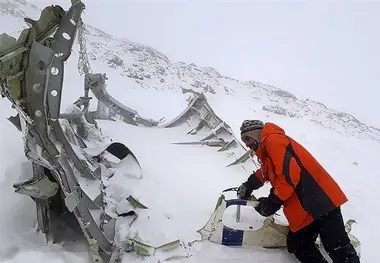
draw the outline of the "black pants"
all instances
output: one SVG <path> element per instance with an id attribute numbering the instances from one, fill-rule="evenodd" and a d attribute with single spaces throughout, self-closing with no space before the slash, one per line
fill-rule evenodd
<path id="1" fill-rule="evenodd" d="M 339 206 L 338 208 L 331 211 L 304 228 L 296 232 L 289 232 L 287 239 L 287 245 L 289 253 L 293 253 L 298 260 L 303 263 L 327 263 L 327 260 L 323 256 L 317 247 L 315 242 L 319 234 L 324 248 L 334 263 L 360 263 L 359 257 L 351 243 L 347 233 L 345 230 L 344 223 L 340 208 Z"/>

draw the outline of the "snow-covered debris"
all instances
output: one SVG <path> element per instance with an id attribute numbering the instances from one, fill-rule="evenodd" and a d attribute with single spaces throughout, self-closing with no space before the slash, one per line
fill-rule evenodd
<path id="1" fill-rule="evenodd" d="M 376 241 L 371 235 L 378 236 L 376 216 L 367 216 L 373 205 L 370 200 L 376 200 L 376 186 L 379 181 L 371 168 L 376 166 L 378 146 L 371 141 L 360 140 L 354 137 L 377 139 L 380 131 L 372 127 L 366 130 L 365 125 L 354 118 L 337 112 L 317 103 L 297 99 L 295 96 L 272 86 L 256 82 L 244 82 L 221 75 L 214 69 L 193 64 L 173 63 L 163 54 L 151 48 L 123 39 L 119 39 L 89 25 L 90 57 L 103 72 L 111 72 L 114 82 L 120 84 L 109 88 L 111 95 L 119 91 L 123 96 L 115 96 L 144 110 L 144 116 L 164 115 L 171 114 L 176 115 L 187 106 L 183 95 L 177 95 L 182 88 L 194 88 L 204 93 L 214 112 L 235 131 L 244 117 L 281 122 L 290 134 L 305 144 L 331 172 L 347 193 L 351 201 L 345 206 L 344 216 L 348 218 L 354 218 L 359 223 L 352 228 L 365 245 L 363 257 L 365 262 L 376 259 Z M 132 194 L 150 209 L 139 210 L 139 220 L 130 217 L 116 226 L 118 242 L 142 238 L 152 244 L 146 251 L 154 251 L 164 241 L 180 240 L 191 241 L 181 243 L 180 255 L 175 251 L 172 255 L 186 258 L 186 262 L 219 262 L 221 258 L 233 259 L 238 262 L 245 262 L 253 257 L 259 261 L 290 262 L 294 260 L 279 250 L 271 251 L 248 248 L 235 250 L 212 244 L 198 242 L 195 230 L 204 224 L 212 212 L 216 198 L 221 189 L 237 185 L 246 179 L 253 169 L 253 163 L 247 162 L 243 164 L 226 167 L 234 158 L 233 151 L 216 152 L 214 148 L 203 146 L 173 146 L 172 141 L 184 141 L 218 135 L 216 129 L 201 129 L 199 133 L 187 132 L 200 122 L 193 119 L 183 122 L 180 127 L 156 128 L 136 127 L 117 121 L 98 121 L 106 137 L 83 119 L 76 122 L 65 121 L 61 123 L 70 142 L 76 146 L 76 153 L 84 160 L 89 157 L 94 158 L 88 167 L 94 168 L 93 163 L 99 162 L 108 169 L 100 168 L 104 185 L 108 187 L 108 212 L 114 216 L 132 211 L 133 205 L 127 200 Z M 40 235 L 34 232 L 35 218 L 34 204 L 26 202 L 24 197 L 15 196 L 9 188 L 16 174 L 20 173 L 19 164 L 23 159 L 22 145 L 14 127 L 8 128 L 9 123 L 4 122 L 2 132 L 9 138 L 0 142 L 1 149 L 8 149 L 2 159 L 5 164 L 0 168 L 1 196 L 0 209 L 9 217 L 0 217 L 0 224 L 8 227 L 0 229 L 0 259 L 6 262 L 19 262 L 26 258 L 35 258 L 40 262 L 59 262 L 63 261 L 88 262 L 88 251 L 75 242 L 75 250 L 68 243 L 64 249 L 59 246 L 46 245 Z M 124 171 L 125 165 L 130 167 L 128 159 L 119 163 L 111 161 L 106 152 L 93 148 L 86 151 L 82 149 L 84 145 L 95 141 L 108 140 L 109 136 L 134 149 L 143 169 L 138 174 L 133 171 Z M 68 67 L 66 91 L 71 94 L 83 86 L 71 80 L 76 78 L 72 61 L 77 59 L 77 46 Z M 156 253 L 151 259 L 143 259 L 131 253 L 124 258 L 124 262 L 149 261 L 158 262 L 167 259 L 167 254 Z M 94 186 L 77 171 L 76 175 L 82 185 L 88 184 L 88 194 L 91 199 L 96 199 L 99 189 L 98 184 Z M 261 110 L 266 105 L 271 109 L 279 107 L 289 114 L 285 115 Z M 362 164 L 359 169 L 346 154 L 355 150 L 355 162 Z M 258 196 L 268 195 L 268 187 L 257 191 Z M 47 253 L 42 257 L 40 251 L 54 252 L 54 259 Z M 254 221 L 259 223 L 264 220 L 256 214 Z M 95 212 L 96 224 L 100 223 L 99 217 Z M 194 256 L 189 258 L 189 251 L 194 252 Z M 79 128 L 81 121 L 87 127 Z M 74 114 L 77 108 L 70 108 Z M 79 246 L 84 252 L 77 252 Z M 77 205 L 73 195 L 73 205 Z"/>

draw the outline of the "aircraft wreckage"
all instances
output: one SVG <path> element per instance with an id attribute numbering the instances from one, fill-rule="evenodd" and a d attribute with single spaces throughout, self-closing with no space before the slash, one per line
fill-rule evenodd
<path id="1" fill-rule="evenodd" d="M 235 165 L 252 159 L 250 152 L 243 147 L 225 122 L 215 114 L 202 93 L 183 89 L 183 93 L 190 92 L 192 96 L 186 109 L 173 120 L 165 123 L 161 120 L 157 121 L 143 118 L 134 110 L 124 105 L 108 94 L 105 88 L 106 74 L 90 74 L 86 58 L 81 62 L 85 73 L 84 96 L 79 98 L 70 111 L 62 113 L 60 108 L 63 83 L 64 63 L 70 56 L 75 37 L 78 33 L 81 51 L 85 50 L 83 35 L 84 26 L 81 16 L 85 6 L 80 0 L 72 0 L 72 7 L 67 11 L 57 5 L 48 6 L 42 12 L 39 20 L 25 19 L 31 26 L 22 31 L 18 40 L 4 33 L 0 37 L 0 67 L 1 95 L 10 101 L 17 114 L 7 119 L 22 133 L 25 155 L 29 162 L 23 166 L 32 172 L 32 177 L 23 182 L 14 184 L 15 192 L 31 197 L 35 202 L 38 227 L 46 236 L 47 241 L 58 243 L 61 239 L 59 230 L 62 223 L 69 226 L 87 239 L 93 262 L 102 263 L 119 262 L 124 252 L 133 252 L 148 256 L 158 251 L 166 251 L 182 245 L 179 239 L 158 247 L 151 246 L 138 239 L 129 239 L 126 243 L 120 244 L 115 240 L 115 224 L 120 216 L 130 216 L 137 220 L 137 209 L 149 209 L 130 195 L 127 199 L 135 209 L 123 215 L 110 215 L 107 201 L 107 180 L 116 174 L 119 163 L 126 163 L 133 174 L 141 177 L 141 169 L 137 158 L 128 147 L 121 143 L 106 139 L 101 133 L 96 120 L 123 120 L 126 124 L 160 128 L 170 128 L 185 124 L 192 127 L 187 134 L 193 135 L 203 130 L 208 135 L 200 140 L 178 143 L 218 147 L 220 151 L 233 151 L 241 156 L 229 165 Z M 205 226 L 198 231 L 202 239 L 221 244 L 239 246 L 284 247 L 286 243 L 287 226 L 278 224 L 272 217 L 265 220 L 263 226 L 257 230 L 246 230 L 232 229 L 224 225 L 221 219 L 224 211 L 228 206 L 236 205 L 238 209 L 242 206 L 252 205 L 254 201 L 245 201 L 236 199 L 226 200 L 222 194 L 213 213 Z M 90 90 L 98 100 L 97 111 L 89 112 Z M 360 242 L 351 234 L 351 240 L 360 253 Z M 348 233 L 352 221 L 347 222 Z"/>

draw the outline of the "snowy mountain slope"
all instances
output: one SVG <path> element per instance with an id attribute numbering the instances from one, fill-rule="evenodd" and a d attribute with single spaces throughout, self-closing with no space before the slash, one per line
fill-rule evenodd
<path id="1" fill-rule="evenodd" d="M 194 64 L 187 64 L 180 62 L 173 62 L 164 54 L 150 47 L 121 38 L 113 36 L 88 24 L 89 33 L 87 42 L 89 58 L 94 70 L 114 75 L 120 75 L 125 77 L 125 83 L 137 87 L 141 87 L 145 89 L 154 89 L 158 91 L 168 90 L 172 93 L 181 93 L 181 88 L 191 88 L 205 93 L 208 98 L 228 95 L 231 100 L 246 104 L 251 110 L 252 117 L 259 112 L 264 112 L 267 119 L 285 116 L 289 119 L 304 119 L 338 133 L 365 139 L 372 139 L 380 141 L 380 129 L 368 126 L 350 114 L 337 111 L 327 107 L 323 104 L 315 101 L 298 99 L 291 93 L 272 86 L 255 81 L 240 81 L 221 74 L 211 67 L 200 67 Z M 26 25 L 21 18 L 26 14 L 30 17 L 35 19 L 39 18 L 38 7 L 23 0 L 14 1 L 2 0 L 0 8 L 2 13 L 3 25 L 12 25 L 12 29 L 6 28 L 3 31 L 16 36 Z M 73 66 L 78 59 L 78 45 L 76 45 L 69 63 Z M 63 103 L 63 107 L 69 105 L 74 98 L 69 97 L 68 104 Z M 74 72 L 76 67 L 69 67 Z M 121 97 L 122 102 L 128 102 Z"/>
<path id="2" fill-rule="evenodd" d="M 41 11 L 38 7 L 34 5 L 29 2 L 22 0 L 0 0 L 0 17 L 1 29 L 2 29 L 1 33 L 6 33 L 11 36 L 16 37 L 20 34 L 21 30 L 28 27 L 24 20 L 25 17 L 29 17 L 33 19 L 38 19 Z"/>
<path id="3" fill-rule="evenodd" d="M 89 26 L 89 56 L 92 63 L 103 63 L 130 81 L 145 89 L 149 89 L 177 91 L 182 87 L 204 92 L 209 98 L 228 95 L 233 99 L 246 101 L 252 109 L 252 113 L 263 111 L 269 119 L 276 115 L 296 119 L 305 119 L 338 133 L 361 138 L 380 140 L 380 133 L 378 129 L 366 125 L 358 120 L 354 116 L 328 108 L 324 104 L 314 101 L 297 99 L 293 94 L 269 85 L 254 81 L 240 81 L 222 75 L 212 68 L 208 67 L 200 67 L 193 64 L 188 65 L 180 62 L 176 63 L 171 62 L 165 55 L 149 47 L 126 40 L 114 37 L 93 27 Z"/>
<path id="4" fill-rule="evenodd" d="M 186 140 L 184 130 L 159 130 L 135 127 L 119 123 L 110 123 L 101 121 L 101 128 L 105 134 L 123 142 L 133 150 L 140 160 L 144 171 L 144 179 L 135 190 L 142 201 L 160 215 L 164 214 L 172 219 L 163 222 L 158 216 L 146 221 L 145 229 L 143 224 L 140 231 L 150 240 L 179 236 L 191 240 L 196 230 L 203 226 L 215 205 L 216 199 L 223 188 L 240 184 L 251 171 L 243 166 L 225 168 L 226 158 L 208 147 L 170 145 L 173 140 Z M 271 90 L 275 92 L 279 92 L 269 86 L 261 85 L 252 91 L 263 96 L 253 100 L 248 91 L 236 80 L 224 79 L 235 95 L 220 91 L 217 81 L 221 81 L 214 72 L 215 76 L 204 81 L 215 81 L 215 93 L 219 96 L 212 96 L 213 91 L 207 93 L 208 98 L 218 115 L 228 122 L 236 131 L 244 118 L 258 117 L 283 125 L 290 135 L 304 143 L 328 169 L 342 186 L 351 201 L 343 208 L 345 219 L 354 218 L 359 224 L 354 226 L 354 231 L 362 243 L 363 262 L 377 262 L 376 241 L 380 233 L 377 226 L 378 214 L 374 209 L 379 180 L 374 168 L 376 164 L 379 146 L 372 141 L 345 137 L 335 131 L 341 131 L 343 127 L 336 128 L 334 132 L 310 121 L 308 117 L 294 118 L 279 114 L 271 114 L 254 104 L 255 100 L 269 102 L 266 98 Z M 85 246 L 66 244 L 63 248 L 58 245 L 44 245 L 43 236 L 34 232 L 35 218 L 33 203 L 27 198 L 13 193 L 12 185 L 22 173 L 19 163 L 24 161 L 21 136 L 5 118 L 14 113 L 6 100 L 0 100 L 1 114 L 1 136 L 0 146 L 3 165 L 0 169 L 0 208 L 2 212 L 0 219 L 0 225 L 5 226 L 0 229 L 0 262 L 24 262 L 32 259 L 37 262 L 89 262 Z M 179 86 L 190 87 L 193 79 L 200 74 L 199 79 L 203 80 L 206 73 L 197 71 L 198 67 L 185 66 L 184 77 L 188 81 L 175 77 L 174 73 L 157 77 L 160 65 L 164 65 L 165 56 L 153 50 L 138 45 L 139 52 L 133 49 L 132 59 L 139 53 L 140 58 L 153 56 L 157 58 L 157 63 L 150 61 L 151 89 L 144 83 L 138 83 L 134 77 L 121 76 L 124 69 L 110 69 L 105 57 L 106 48 L 99 49 L 98 58 L 92 61 L 94 71 L 107 72 L 110 93 L 147 117 L 165 116 L 169 120 L 186 107 L 185 97 L 179 92 Z M 282 250 L 272 250 L 229 248 L 205 242 L 195 244 L 192 250 L 194 254 L 189 260 L 178 260 L 178 262 L 256 262 L 294 262 L 290 256 Z M 65 98 L 63 110 L 81 95 L 83 82 L 76 70 L 76 52 L 66 64 L 65 79 Z M 157 262 L 157 258 L 144 259 L 128 254 L 123 262 Z M 258 196 L 267 195 L 267 187 L 257 192 Z M 352 134 L 355 130 L 346 127 L 342 133 Z M 98 37 L 100 44 L 107 39 L 99 36 L 94 36 L 92 41 Z M 120 52 L 120 56 L 125 53 L 111 47 L 109 52 Z M 165 72 L 172 68 L 166 61 L 168 69 L 164 66 Z M 122 42 L 109 40 L 110 44 Z M 147 234 L 148 230 L 152 230 L 151 235 Z M 200 89 L 211 89 L 207 86 Z M 331 121 L 333 125 L 339 122 Z"/>

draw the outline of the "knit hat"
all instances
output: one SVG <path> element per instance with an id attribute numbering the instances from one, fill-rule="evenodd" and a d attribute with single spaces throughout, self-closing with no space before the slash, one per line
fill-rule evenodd
<path id="1" fill-rule="evenodd" d="M 242 141 L 244 138 L 248 136 L 258 141 L 260 140 L 261 133 L 263 128 L 264 128 L 264 124 L 262 121 L 258 120 L 244 120 L 240 128 Z"/>

